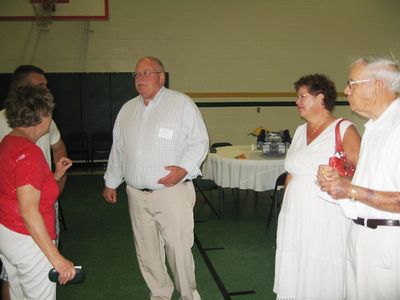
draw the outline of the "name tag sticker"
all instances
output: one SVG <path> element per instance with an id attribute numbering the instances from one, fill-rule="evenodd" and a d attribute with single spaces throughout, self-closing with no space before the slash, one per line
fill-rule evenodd
<path id="1" fill-rule="evenodd" d="M 166 139 L 170 139 L 169 140 L 173 138 L 174 131 L 172 129 L 166 128 L 160 128 L 158 133 L 158 137 Z"/>

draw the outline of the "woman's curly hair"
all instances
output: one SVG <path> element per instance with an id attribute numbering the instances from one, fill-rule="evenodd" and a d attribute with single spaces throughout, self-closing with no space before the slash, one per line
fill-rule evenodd
<path id="1" fill-rule="evenodd" d="M 311 74 L 302 77 L 294 83 L 295 90 L 298 91 L 300 87 L 306 87 L 311 95 L 315 96 L 319 94 L 323 94 L 324 96 L 323 102 L 325 107 L 328 111 L 332 111 L 335 106 L 335 102 L 337 97 L 337 93 L 335 83 L 322 74 Z"/>
<path id="2" fill-rule="evenodd" d="M 46 87 L 36 86 L 24 86 L 11 90 L 5 102 L 4 106 L 6 109 L 6 115 L 10 128 L 23 127 L 30 127 L 35 126 L 41 123 L 43 117 L 47 117 L 51 115 L 54 108 L 54 99 L 51 93 Z"/>

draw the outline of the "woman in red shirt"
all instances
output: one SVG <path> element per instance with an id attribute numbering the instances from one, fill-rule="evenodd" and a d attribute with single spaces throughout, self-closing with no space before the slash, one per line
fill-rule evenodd
<path id="1" fill-rule="evenodd" d="M 40 148 L 36 145 L 36 141 L 49 131 L 54 104 L 52 95 L 46 88 L 29 86 L 16 89 L 11 92 L 5 104 L 9 126 L 14 129 L 0 142 L 0 257 L 3 262 L 9 276 L 11 298 L 20 299 L 56 299 L 56 285 L 48 280 L 47 274 L 53 266 L 59 274 L 59 284 L 65 284 L 75 276 L 74 264 L 60 254 L 54 243 L 56 237 L 54 204 L 60 192 L 58 182 L 73 163 L 69 158 L 61 158 L 56 165 L 56 172 L 52 173 Z"/>

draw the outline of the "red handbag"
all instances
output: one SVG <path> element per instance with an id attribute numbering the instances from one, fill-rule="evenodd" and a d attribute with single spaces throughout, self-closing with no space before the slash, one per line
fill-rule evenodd
<path id="1" fill-rule="evenodd" d="M 335 168 L 340 176 L 353 176 L 356 168 L 347 160 L 345 151 L 344 150 L 340 133 L 340 123 L 346 119 L 342 119 L 336 124 L 335 131 L 335 152 L 334 156 L 330 157 L 329 160 L 329 166 Z"/>

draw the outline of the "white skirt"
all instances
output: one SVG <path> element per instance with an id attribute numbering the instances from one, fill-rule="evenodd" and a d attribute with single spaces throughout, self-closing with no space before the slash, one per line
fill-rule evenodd
<path id="1" fill-rule="evenodd" d="M 341 300 L 345 298 L 345 282 L 344 278 L 346 242 L 350 220 L 343 216 L 339 205 L 331 203 L 319 197 L 319 187 L 314 183 L 315 177 L 307 176 L 293 176 L 286 191 L 278 223 L 274 291 L 277 295 L 277 299 L 293 300 L 302 299 L 335 300 Z"/>

